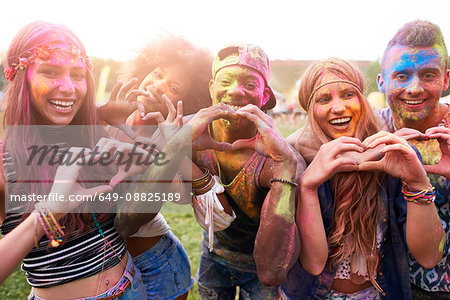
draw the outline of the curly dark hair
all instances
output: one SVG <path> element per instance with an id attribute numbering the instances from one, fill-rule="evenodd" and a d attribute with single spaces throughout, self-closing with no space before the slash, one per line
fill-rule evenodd
<path id="1" fill-rule="evenodd" d="M 169 34 L 154 39 L 139 51 L 138 56 L 133 60 L 127 63 L 121 77 L 126 81 L 137 77 L 139 84 L 153 69 L 162 64 L 181 64 L 186 71 L 186 77 L 190 82 L 190 86 L 183 101 L 183 110 L 185 115 L 196 113 L 200 109 L 211 105 L 211 100 L 209 92 L 209 82 L 212 78 L 211 69 L 213 57 L 209 50 L 197 47 L 183 37 Z"/>

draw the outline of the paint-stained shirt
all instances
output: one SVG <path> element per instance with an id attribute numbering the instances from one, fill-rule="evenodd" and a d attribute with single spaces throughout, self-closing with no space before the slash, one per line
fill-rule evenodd
<path id="1" fill-rule="evenodd" d="M 450 179 L 435 174 L 427 173 L 431 183 L 436 189 L 436 195 L 435 204 L 445 232 L 446 240 L 444 246 L 442 259 L 433 269 L 425 269 L 409 253 L 410 263 L 410 272 L 411 282 L 425 290 L 430 291 L 441 291 L 450 292 Z M 439 143 L 435 140 L 422 141 L 410 140 L 409 142 L 415 146 L 421 154 L 424 165 L 433 165 L 438 163 L 441 158 L 441 152 L 439 147 Z M 379 117 L 383 130 L 391 132 L 395 131 L 394 123 L 391 110 L 388 108 L 377 111 Z M 437 126 L 442 126 L 450 128 L 450 105 L 447 113 Z"/>
<path id="2" fill-rule="evenodd" d="M 213 252 L 221 257 L 229 257 L 225 253 L 234 252 L 238 252 L 243 254 L 247 254 L 251 261 L 253 252 L 256 235 L 259 227 L 261 208 L 269 189 L 263 188 L 259 186 L 259 176 L 267 158 L 255 152 L 249 159 L 241 170 L 231 182 L 226 182 L 221 172 L 217 158 L 213 150 L 206 150 L 197 153 L 197 157 L 196 164 L 200 167 L 207 167 L 213 175 L 219 176 L 220 182 L 223 186 L 225 190 L 225 195 L 231 207 L 236 214 L 236 218 L 226 230 L 215 232 L 215 239 L 218 243 L 215 242 Z"/>

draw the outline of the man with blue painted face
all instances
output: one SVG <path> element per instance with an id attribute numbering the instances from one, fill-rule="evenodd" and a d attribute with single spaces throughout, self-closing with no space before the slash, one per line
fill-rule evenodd
<path id="1" fill-rule="evenodd" d="M 385 94 L 389 108 L 377 111 L 385 131 L 395 132 L 410 141 L 419 151 L 432 185 L 436 188 L 436 196 L 435 203 L 444 229 L 446 233 L 446 241 L 441 246 L 443 250 L 443 258 L 434 268 L 428 269 L 422 267 L 411 254 L 409 258 L 410 274 L 414 299 L 450 299 L 450 185 L 449 181 L 450 171 L 450 104 L 440 103 L 441 94 L 448 88 L 450 71 L 447 69 L 448 55 L 442 33 L 438 26 L 427 21 L 417 20 L 406 24 L 400 29 L 389 43 L 384 53 L 381 64 L 381 72 L 377 79 L 379 90 Z"/>

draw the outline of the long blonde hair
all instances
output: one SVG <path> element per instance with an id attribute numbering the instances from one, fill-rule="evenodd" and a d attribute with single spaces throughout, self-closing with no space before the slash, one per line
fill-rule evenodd
<path id="1" fill-rule="evenodd" d="M 373 260 L 375 250 L 373 246 L 376 237 L 377 219 L 379 215 L 381 205 L 378 191 L 380 186 L 381 176 L 374 172 L 353 172 L 349 173 L 339 173 L 332 177 L 331 181 L 334 197 L 334 216 L 328 238 L 328 243 L 331 250 L 330 261 L 335 265 L 342 261 L 345 257 L 360 254 L 365 257 L 369 277 L 372 283 L 377 286 L 373 276 L 377 266 L 377 260 Z M 348 62 L 337 58 L 330 58 L 326 60 L 314 63 L 307 68 L 301 80 L 298 93 L 300 105 L 307 111 L 308 117 L 306 126 L 318 140 L 321 145 L 332 140 L 320 127 L 314 117 L 313 109 L 316 98 L 313 92 L 316 87 L 322 83 L 320 79 L 325 72 L 330 72 L 343 80 L 348 81 L 357 86 L 356 90 L 361 104 L 361 116 L 354 137 L 363 140 L 379 131 L 377 119 L 363 94 L 364 90 L 364 78 L 361 72 L 354 66 Z"/>

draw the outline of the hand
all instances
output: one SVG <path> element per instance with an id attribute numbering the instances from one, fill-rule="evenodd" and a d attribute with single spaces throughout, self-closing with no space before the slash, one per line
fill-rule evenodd
<path id="1" fill-rule="evenodd" d="M 155 144 L 157 149 L 162 149 L 166 143 L 174 134 L 180 130 L 183 123 L 183 105 L 182 101 L 178 101 L 176 110 L 171 100 L 164 94 L 162 98 L 168 110 L 168 114 L 165 120 L 161 112 L 151 112 L 144 116 L 142 120 L 155 119 L 158 124 L 158 128 L 155 132 L 151 138 L 148 138 L 140 136 L 135 138 L 134 140 L 141 143 L 150 145 Z"/>
<path id="2" fill-rule="evenodd" d="M 67 201 L 71 195 L 96 195 L 112 191 L 112 187 L 108 185 L 101 185 L 91 188 L 83 188 L 77 181 L 78 176 L 84 162 L 88 161 L 81 158 L 88 155 L 89 149 L 77 147 L 71 147 L 68 152 L 73 157 L 79 157 L 75 162 L 69 165 L 64 164 L 58 167 L 50 193 L 54 193 L 54 195 L 64 195 L 65 201 L 52 201 L 46 202 L 47 207 L 54 213 L 61 213 L 64 215 L 81 204 L 81 201 Z"/>
<path id="3" fill-rule="evenodd" d="M 422 166 L 414 150 L 409 145 L 406 140 L 394 134 L 382 131 L 365 139 L 363 145 L 367 148 L 374 148 L 382 144 L 386 145 L 379 151 L 386 154 L 380 161 L 374 161 L 364 162 L 360 164 L 358 170 L 361 171 L 382 171 L 387 173 L 394 177 L 400 178 L 405 184 L 414 189 L 421 190 L 428 187 L 429 181 L 425 171 Z"/>
<path id="4" fill-rule="evenodd" d="M 341 154 L 341 157 L 347 157 L 353 159 L 358 165 L 364 162 L 371 161 L 376 161 L 381 160 L 384 156 L 385 154 L 379 151 L 386 145 L 382 144 L 374 148 L 369 149 L 365 149 L 363 152 L 349 151 L 345 152 Z"/>
<path id="5" fill-rule="evenodd" d="M 222 103 L 220 103 L 200 110 L 191 118 L 187 124 L 190 128 L 192 133 L 192 147 L 197 151 L 208 149 L 213 149 L 219 151 L 226 151 L 231 149 L 231 144 L 222 142 L 218 142 L 212 139 L 210 135 L 208 130 L 208 126 L 215 120 L 223 118 L 231 121 L 235 121 L 239 118 L 234 110 L 230 107 Z"/>
<path id="6" fill-rule="evenodd" d="M 426 130 L 425 134 L 427 138 L 432 139 L 437 139 L 440 146 L 440 150 L 442 154 L 440 161 L 437 165 L 425 165 L 423 166 L 426 172 L 440 175 L 446 177 L 447 179 L 450 178 L 450 128 L 442 127 L 433 127 Z"/>
<path id="7" fill-rule="evenodd" d="M 427 139 L 426 135 L 417 130 L 405 127 L 398 130 L 394 133 L 395 135 L 403 138 L 406 140 L 414 139 L 419 140 L 425 140 Z"/>
<path id="8" fill-rule="evenodd" d="M 96 145 L 99 154 L 95 157 L 98 158 L 104 153 L 110 153 L 111 157 L 115 158 L 115 163 L 118 164 L 118 171 L 114 177 L 110 181 L 110 186 L 113 187 L 128 177 L 142 173 L 145 169 L 149 167 L 148 164 L 142 163 L 149 160 L 145 159 L 152 153 L 138 147 L 137 144 L 131 144 L 107 138 L 101 138 Z M 141 162 L 138 165 L 137 162 Z"/>
<path id="9" fill-rule="evenodd" d="M 232 145 L 232 149 L 234 150 L 246 148 L 252 149 L 265 156 L 270 158 L 276 162 L 279 162 L 291 159 L 295 160 L 295 154 L 287 142 L 278 130 L 272 118 L 259 109 L 257 106 L 249 104 L 237 111 L 236 114 L 240 117 L 248 120 L 254 124 L 258 130 L 258 134 L 254 137 L 250 139 L 237 140 Z"/>
<path id="10" fill-rule="evenodd" d="M 142 96 L 149 97 L 149 93 L 141 90 L 133 89 L 137 83 L 137 79 L 135 78 L 125 84 L 121 81 L 117 82 L 112 91 L 109 100 L 103 105 L 98 108 L 100 120 L 112 125 L 117 125 L 124 124 L 129 116 L 137 109 L 142 118 L 145 114 L 145 109 L 142 103 L 137 101 L 137 96 Z"/>
<path id="11" fill-rule="evenodd" d="M 311 163 L 302 175 L 301 182 L 302 186 L 306 187 L 306 188 L 315 190 L 323 183 L 339 172 L 350 172 L 358 170 L 358 162 L 352 157 L 345 156 L 344 153 L 351 151 L 361 153 L 364 151 L 361 141 L 356 138 L 344 136 L 322 145 Z"/>

